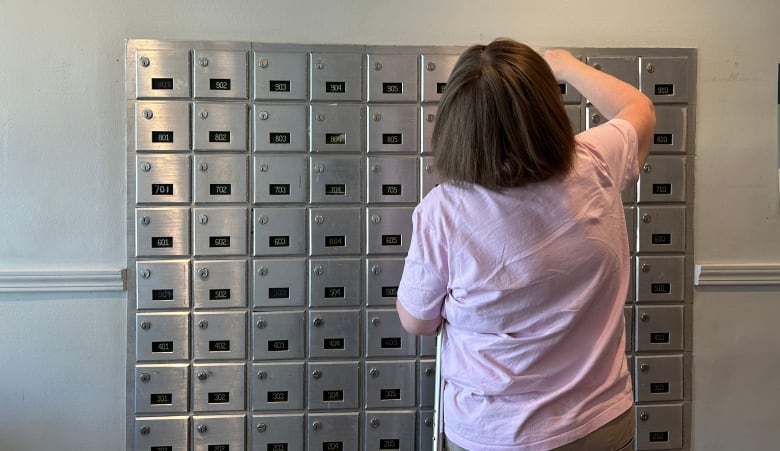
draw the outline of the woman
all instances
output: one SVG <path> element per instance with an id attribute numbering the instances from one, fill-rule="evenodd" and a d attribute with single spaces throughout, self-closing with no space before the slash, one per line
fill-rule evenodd
<path id="1" fill-rule="evenodd" d="M 543 58 L 529 47 L 511 40 L 503 39 L 467 49 L 456 63 L 439 107 L 433 137 L 436 168 L 443 183 L 431 191 L 415 209 L 413 237 L 398 292 L 397 309 L 404 328 L 416 334 L 432 335 L 442 326 L 442 411 L 446 446 L 451 450 L 631 450 L 634 423 L 631 381 L 625 360 L 623 307 L 629 280 L 629 255 L 621 191 L 635 184 L 650 147 L 655 118 L 652 102 L 630 85 L 591 68 L 563 50 L 547 51 Z M 557 80 L 565 81 L 580 91 L 610 122 L 574 136 L 560 97 Z"/>

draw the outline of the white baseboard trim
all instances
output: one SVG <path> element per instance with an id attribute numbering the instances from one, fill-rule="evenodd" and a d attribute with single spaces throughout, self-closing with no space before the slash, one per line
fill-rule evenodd
<path id="1" fill-rule="evenodd" d="M 697 264 L 695 267 L 695 273 L 694 284 L 697 286 L 775 286 L 780 285 L 780 264 Z"/>
<path id="2" fill-rule="evenodd" d="M 79 269 L 77 270 L 36 270 L 0 271 L 0 293 L 19 292 L 113 292 L 126 290 L 126 269 L 101 269 L 93 270 Z"/>

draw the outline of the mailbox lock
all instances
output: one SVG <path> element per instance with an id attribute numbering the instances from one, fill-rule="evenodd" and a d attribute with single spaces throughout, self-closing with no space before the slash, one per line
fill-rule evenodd
<path id="1" fill-rule="evenodd" d="M 150 223 L 150 219 L 149 217 L 144 215 L 145 216 L 141 216 L 140 220 L 141 224 L 146 225 L 147 225 Z"/>
<path id="2" fill-rule="evenodd" d="M 152 166 L 151 165 L 149 162 L 144 162 L 141 164 L 141 168 L 143 172 L 148 172 L 150 171 Z"/>
<path id="3" fill-rule="evenodd" d="M 648 223 L 652 222 L 652 218 L 650 214 L 646 213 L 644 213 L 641 218 L 644 223 Z"/>
<path id="4" fill-rule="evenodd" d="M 426 376 L 431 376 L 435 374 L 435 370 L 433 368 L 427 367 L 429 368 L 425 368 L 424 372 Z"/>
<path id="5" fill-rule="evenodd" d="M 205 162 L 200 162 L 199 165 L 199 170 L 202 172 L 207 172 L 208 168 L 208 164 Z"/>
<path id="6" fill-rule="evenodd" d="M 599 63 L 595 63 L 594 65 L 593 63 L 593 68 L 597 70 L 602 70 L 602 65 Z"/>
<path id="7" fill-rule="evenodd" d="M 322 215 L 318 215 L 313 219 L 315 219 L 315 223 L 319 224 L 323 224 L 325 221 L 324 217 Z"/>
<path id="8" fill-rule="evenodd" d="M 321 423 L 318 421 L 314 421 L 312 424 L 312 429 L 316 431 L 321 429 Z"/>
<path id="9" fill-rule="evenodd" d="M 592 121 L 594 124 L 598 124 L 601 122 L 601 118 L 602 119 L 600 114 L 596 113 L 591 116 Z"/>
<path id="10" fill-rule="evenodd" d="M 208 223 L 208 216 L 204 214 L 201 214 L 199 217 L 199 223 L 204 225 Z"/>
<path id="11" fill-rule="evenodd" d="M 258 423 L 256 427 L 257 431 L 261 433 L 265 432 L 267 429 L 267 425 L 264 423 Z"/>
<path id="12" fill-rule="evenodd" d="M 433 71 L 437 68 L 436 67 L 435 63 L 431 62 L 430 62 L 426 64 L 426 69 L 429 71 Z"/>
<path id="13" fill-rule="evenodd" d="M 375 223 L 380 223 L 381 221 L 381 215 L 377 214 L 373 214 L 371 217 L 371 221 Z"/>
<path id="14" fill-rule="evenodd" d="M 265 68 L 268 67 L 269 63 L 268 59 L 266 58 L 261 58 L 259 61 L 259 65 L 261 68 Z"/>
<path id="15" fill-rule="evenodd" d="M 383 67 L 381 62 L 375 62 L 373 66 L 375 71 L 380 71 L 382 68 Z"/>
<path id="16" fill-rule="evenodd" d="M 646 313 L 642 313 L 640 316 L 640 320 L 643 322 L 647 322 L 650 320 L 650 316 Z"/>
<path id="17" fill-rule="evenodd" d="M 382 114 L 380 113 L 374 113 L 373 116 L 373 120 L 378 122 L 382 120 Z"/>
<path id="18" fill-rule="evenodd" d="M 371 320 L 372 325 L 377 326 L 379 326 L 381 322 L 379 317 L 373 317 Z"/>
<path id="19" fill-rule="evenodd" d="M 205 380 L 208 378 L 208 374 L 204 371 L 202 371 L 197 374 L 197 378 L 200 380 Z"/>
<path id="20" fill-rule="evenodd" d="M 651 369 L 650 368 L 649 364 L 645 363 L 644 363 L 640 365 L 640 371 L 643 372 L 647 372 Z"/>
<path id="21" fill-rule="evenodd" d="M 263 215 L 259 217 L 258 222 L 261 224 L 267 224 L 268 222 L 268 217 L 265 215 Z"/>
<path id="22" fill-rule="evenodd" d="M 203 267 L 198 270 L 198 273 L 201 279 L 208 279 L 209 275 L 209 271 L 208 268 Z"/>
<path id="23" fill-rule="evenodd" d="M 151 276 L 152 272 L 148 268 L 144 268 L 142 272 L 142 277 L 146 279 L 149 279 Z"/>
<path id="24" fill-rule="evenodd" d="M 378 173 L 380 169 L 379 165 L 376 164 L 372 164 L 370 169 L 372 173 Z"/>
<path id="25" fill-rule="evenodd" d="M 645 263 L 641 265 L 641 271 L 645 273 L 649 272 L 651 270 L 651 266 L 649 264 Z"/>
<path id="26" fill-rule="evenodd" d="M 208 58 L 204 57 L 201 57 L 199 60 L 199 65 L 203 67 L 204 67 L 208 66 L 209 62 Z"/>
<path id="27" fill-rule="evenodd" d="M 312 373 L 312 377 L 315 379 L 319 379 L 322 375 L 320 370 L 316 370 L 316 368 Z"/>
<path id="28" fill-rule="evenodd" d="M 198 432 L 202 434 L 206 433 L 208 429 L 207 425 L 203 424 L 198 424 L 196 428 Z"/>
<path id="29" fill-rule="evenodd" d="M 316 266 L 313 271 L 315 275 L 320 276 L 324 273 L 324 268 L 321 266 Z"/>
<path id="30" fill-rule="evenodd" d="M 323 319 L 320 317 L 318 317 L 313 320 L 313 325 L 316 327 L 320 327 L 323 323 Z"/>
<path id="31" fill-rule="evenodd" d="M 264 370 L 260 370 L 259 372 L 258 370 L 257 377 L 258 379 L 262 380 L 266 379 L 267 375 L 267 374 Z"/>
<path id="32" fill-rule="evenodd" d="M 262 318 L 259 318 L 256 323 L 257 327 L 261 329 L 265 328 L 267 326 L 267 322 Z"/>
<path id="33" fill-rule="evenodd" d="M 139 428 L 140 435 L 148 435 L 150 432 L 150 428 L 148 425 L 144 425 Z"/>
<path id="34" fill-rule="evenodd" d="M 140 378 L 141 381 L 143 382 L 147 382 L 151 379 L 151 375 L 149 373 L 143 372 L 145 373 L 141 373 Z"/>
<path id="35" fill-rule="evenodd" d="M 315 67 L 319 70 L 321 70 L 325 68 L 325 67 L 324 63 L 320 60 L 318 60 L 315 65 Z"/>
<path id="36" fill-rule="evenodd" d="M 425 172 L 431 174 L 433 171 L 433 165 L 429 163 L 428 162 L 425 166 Z"/>
<path id="37" fill-rule="evenodd" d="M 382 272 L 380 267 L 378 265 L 374 265 L 373 267 L 372 265 L 371 271 L 373 274 L 378 275 Z"/>
<path id="38" fill-rule="evenodd" d="M 144 56 L 143 56 L 140 58 L 140 62 L 143 67 L 147 67 L 150 65 L 150 61 L 148 57 Z"/>
<path id="39" fill-rule="evenodd" d="M 649 63 L 646 67 L 647 72 L 650 73 L 654 73 L 655 71 L 655 67 L 653 63 Z"/>
<path id="40" fill-rule="evenodd" d="M 266 111 L 260 111 L 258 117 L 262 120 L 267 120 L 269 117 L 269 113 Z"/>
<path id="41" fill-rule="evenodd" d="M 147 321 L 143 321 L 140 326 L 144 330 L 149 330 L 151 327 L 151 322 Z"/>
<path id="42" fill-rule="evenodd" d="M 647 421 L 649 418 L 649 414 L 646 412 L 641 412 L 639 416 L 639 419 L 642 421 Z"/>
<path id="43" fill-rule="evenodd" d="M 258 270 L 258 274 L 261 276 L 267 276 L 268 272 L 268 268 L 266 267 L 262 267 Z"/>
<path id="44" fill-rule="evenodd" d="M 426 117 L 426 120 L 429 122 L 434 122 L 435 118 L 435 114 L 431 113 L 428 113 Z"/>
<path id="45" fill-rule="evenodd" d="M 208 111 L 206 110 L 202 110 L 199 112 L 199 116 L 202 118 L 200 119 L 206 119 L 208 116 Z"/>
<path id="46" fill-rule="evenodd" d="M 433 425 L 433 419 L 431 418 L 426 418 L 424 421 L 425 426 L 430 427 L 434 426 Z"/>
<path id="47" fill-rule="evenodd" d="M 650 173 L 652 170 L 652 166 L 648 163 L 646 163 L 643 167 L 643 171 L 646 173 Z"/>
<path id="48" fill-rule="evenodd" d="M 369 374 L 373 377 L 378 377 L 380 373 L 378 369 L 376 368 L 372 368 L 369 370 Z"/>
<path id="49" fill-rule="evenodd" d="M 377 418 L 371 418 L 369 422 L 369 424 L 372 428 L 376 428 L 380 426 L 380 420 Z"/>
<path id="50" fill-rule="evenodd" d="M 317 113 L 315 117 L 317 121 L 319 121 L 321 122 L 325 120 L 325 114 L 321 113 Z"/>
<path id="51" fill-rule="evenodd" d="M 316 172 L 320 173 L 324 172 L 325 168 L 324 164 L 320 164 L 322 163 L 318 164 L 315 167 Z"/>
<path id="52" fill-rule="evenodd" d="M 206 320 L 201 320 L 198 322 L 198 326 L 202 329 L 207 329 L 208 327 L 208 321 Z"/>
<path id="53" fill-rule="evenodd" d="M 262 172 L 267 172 L 269 169 L 269 167 L 267 163 L 266 162 L 262 162 L 259 166 L 259 170 Z"/>
<path id="54" fill-rule="evenodd" d="M 152 119 L 153 117 L 153 111 L 149 109 L 145 109 L 143 112 L 143 115 L 145 119 Z"/>

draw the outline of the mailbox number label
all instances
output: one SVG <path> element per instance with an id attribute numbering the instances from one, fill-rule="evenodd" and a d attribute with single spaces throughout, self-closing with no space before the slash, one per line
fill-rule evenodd
<path id="1" fill-rule="evenodd" d="M 289 351 L 289 344 L 288 340 L 268 340 L 268 351 L 272 352 L 285 351 Z"/>
<path id="2" fill-rule="evenodd" d="M 387 400 L 401 400 L 401 394 L 400 389 L 380 389 L 380 400 L 384 401 Z"/>
<path id="3" fill-rule="evenodd" d="M 216 248 L 223 248 L 230 247 L 230 236 L 218 236 L 216 237 L 209 237 L 209 247 Z"/>
<path id="4" fill-rule="evenodd" d="M 269 90 L 272 92 L 290 92 L 290 80 L 269 80 Z"/>
<path id="5" fill-rule="evenodd" d="M 402 193 L 402 185 L 398 184 L 382 184 L 382 195 L 387 196 L 400 196 Z"/>
<path id="6" fill-rule="evenodd" d="M 389 83 L 382 83 L 382 94 L 403 94 L 403 83 L 399 82 L 391 82 Z"/>
<path id="7" fill-rule="evenodd" d="M 286 443 L 271 443 L 267 444 L 267 451 L 288 451 L 288 444 Z"/>
<path id="8" fill-rule="evenodd" d="M 663 383 L 651 383 L 650 386 L 650 392 L 655 394 L 660 393 L 669 393 L 670 389 L 670 385 L 667 381 Z"/>
<path id="9" fill-rule="evenodd" d="M 290 144 L 291 140 L 291 134 L 288 132 L 269 132 L 269 144 Z"/>
<path id="10" fill-rule="evenodd" d="M 344 451 L 343 442 L 323 442 L 323 451 Z"/>
<path id="11" fill-rule="evenodd" d="M 288 391 L 272 391 L 267 393 L 267 402 L 271 403 L 284 402 L 288 402 L 289 398 Z"/>
<path id="12" fill-rule="evenodd" d="M 325 184 L 325 195 L 342 195 L 340 196 L 346 195 L 346 184 Z"/>
<path id="13" fill-rule="evenodd" d="M 673 135 L 671 134 L 654 134 L 654 144 L 661 145 L 669 145 L 673 144 Z"/>
<path id="14" fill-rule="evenodd" d="M 323 344 L 323 349 L 328 350 L 341 350 L 345 349 L 345 342 L 343 338 L 325 338 Z"/>
<path id="15" fill-rule="evenodd" d="M 174 296 L 174 289 L 152 289 L 152 301 L 172 301 Z"/>
<path id="16" fill-rule="evenodd" d="M 443 94 L 444 91 L 446 87 L 447 83 L 446 82 L 444 83 L 436 83 L 436 92 L 439 94 Z"/>
<path id="17" fill-rule="evenodd" d="M 328 299 L 335 298 L 345 298 L 345 291 L 344 287 L 324 287 L 324 298 Z"/>
<path id="18" fill-rule="evenodd" d="M 337 93 L 341 94 L 346 92 L 346 82 L 341 82 L 325 81 L 326 93 Z"/>
<path id="19" fill-rule="evenodd" d="M 656 84 L 654 87 L 654 91 L 655 95 L 660 96 L 667 96 L 674 95 L 674 84 Z"/>
<path id="20" fill-rule="evenodd" d="M 397 286 L 390 286 L 388 287 L 381 287 L 382 298 L 383 297 L 396 297 L 398 288 Z"/>
<path id="21" fill-rule="evenodd" d="M 210 195 L 230 195 L 232 190 L 232 184 L 210 184 Z"/>
<path id="22" fill-rule="evenodd" d="M 651 293 L 656 294 L 670 294 L 671 292 L 671 284 L 669 283 L 652 283 L 651 286 Z"/>
<path id="23" fill-rule="evenodd" d="M 344 395 L 343 390 L 324 390 L 323 393 L 323 401 L 329 402 L 342 401 L 344 400 Z"/>
<path id="24" fill-rule="evenodd" d="M 229 143 L 231 140 L 230 135 L 230 131 L 209 131 L 209 142 L 214 143 Z"/>
<path id="25" fill-rule="evenodd" d="M 171 446 L 152 446 L 150 449 L 150 451 L 173 451 L 173 447 Z"/>
<path id="26" fill-rule="evenodd" d="M 174 90 L 174 83 L 173 78 L 152 78 L 151 81 L 153 90 Z"/>
<path id="27" fill-rule="evenodd" d="M 173 237 L 151 237 L 151 248 L 173 248 Z"/>
<path id="28" fill-rule="evenodd" d="M 652 244 L 656 245 L 668 245 L 672 244 L 671 241 L 671 234 L 652 234 L 651 236 Z"/>
<path id="29" fill-rule="evenodd" d="M 229 403 L 229 392 L 208 392 L 208 403 Z"/>
<path id="30" fill-rule="evenodd" d="M 290 240 L 289 236 L 269 236 L 269 247 L 275 248 L 278 247 L 290 247 Z"/>
<path id="31" fill-rule="evenodd" d="M 382 450 L 396 450 L 400 449 L 400 440 L 398 439 L 380 439 L 379 449 Z"/>
<path id="32" fill-rule="evenodd" d="M 230 449 L 229 444 L 218 444 L 216 445 L 208 445 L 207 450 L 208 451 L 229 451 Z"/>
<path id="33" fill-rule="evenodd" d="M 289 292 L 289 287 L 273 287 L 269 288 L 268 297 L 270 299 L 286 299 L 290 297 Z"/>
<path id="34" fill-rule="evenodd" d="M 290 184 L 269 184 L 269 195 L 290 195 Z"/>
<path id="35" fill-rule="evenodd" d="M 210 79 L 210 90 L 231 90 L 231 79 Z"/>
<path id="36" fill-rule="evenodd" d="M 326 144 L 331 145 L 331 144 L 338 145 L 346 145 L 346 133 L 326 133 L 325 136 L 326 140 Z"/>
<path id="37" fill-rule="evenodd" d="M 229 300 L 231 297 L 231 289 L 209 289 L 209 300 L 213 301 L 220 300 Z"/>
<path id="38" fill-rule="evenodd" d="M 172 393 L 161 393 L 159 394 L 151 394 L 150 405 L 172 405 Z"/>
<path id="39" fill-rule="evenodd" d="M 666 344 L 670 343 L 670 333 L 666 332 L 655 332 L 650 334 L 650 343 L 657 344 Z"/>
<path id="40" fill-rule="evenodd" d="M 174 131 L 151 131 L 151 139 L 153 143 L 170 143 L 174 142 L 173 135 Z"/>
<path id="41" fill-rule="evenodd" d="M 382 241 L 382 246 L 401 246 L 402 244 L 402 236 L 400 235 L 382 235 L 381 239 Z"/>
<path id="42" fill-rule="evenodd" d="M 174 349 L 173 341 L 162 341 L 160 342 L 152 342 L 152 352 L 157 353 L 173 353 Z"/>
<path id="43" fill-rule="evenodd" d="M 383 349 L 401 349 L 401 337 L 383 337 L 380 341 L 380 347 Z"/>
<path id="44" fill-rule="evenodd" d="M 672 185 L 670 184 L 652 184 L 652 194 L 657 195 L 671 195 L 672 193 Z"/>
<path id="45" fill-rule="evenodd" d="M 669 433 L 668 431 L 664 431 L 662 432 L 650 432 L 649 435 L 649 441 L 652 442 L 668 442 L 669 440 Z"/>
<path id="46" fill-rule="evenodd" d="M 214 341 L 209 341 L 209 352 L 230 352 L 230 340 L 216 340 Z"/>
<path id="47" fill-rule="evenodd" d="M 152 184 L 152 195 L 174 195 L 173 188 L 173 184 Z"/>
<path id="48" fill-rule="evenodd" d="M 382 145 L 398 145 L 402 144 L 403 140 L 403 134 L 399 133 L 382 133 Z"/>
<path id="49" fill-rule="evenodd" d="M 346 243 L 345 236 L 325 236 L 325 247 L 345 247 Z"/>

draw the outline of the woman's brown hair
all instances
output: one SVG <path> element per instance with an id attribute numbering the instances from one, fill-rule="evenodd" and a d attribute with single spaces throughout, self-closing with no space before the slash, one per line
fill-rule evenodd
<path id="1" fill-rule="evenodd" d="M 432 138 L 437 172 L 441 180 L 449 180 L 457 184 L 478 184 L 493 190 L 525 185 L 568 173 L 574 162 L 574 140 L 573 131 L 561 99 L 559 87 L 549 66 L 540 55 L 528 46 L 509 39 L 498 39 L 487 45 L 475 45 L 466 50 L 457 61 L 447 83 L 438 111 Z"/>

